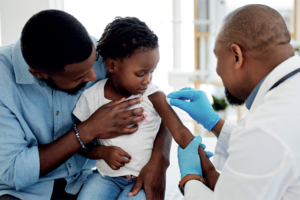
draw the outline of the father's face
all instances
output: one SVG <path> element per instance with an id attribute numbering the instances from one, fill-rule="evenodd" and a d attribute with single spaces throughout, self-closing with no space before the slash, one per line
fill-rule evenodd
<path id="1" fill-rule="evenodd" d="M 48 78 L 45 79 L 46 83 L 52 88 L 56 90 L 60 90 L 68 93 L 69 94 L 76 94 L 79 90 L 85 86 L 87 82 L 96 80 L 96 75 L 92 67 L 93 67 L 96 57 L 96 52 L 95 48 L 93 48 L 93 52 L 89 58 L 82 62 L 71 64 L 66 65 L 63 72 L 52 75 L 48 75 Z"/>
<path id="2" fill-rule="evenodd" d="M 217 39 L 215 45 L 214 49 L 214 53 L 217 59 L 217 66 L 216 70 L 218 74 L 221 78 L 223 82 L 225 89 L 225 93 L 227 101 L 232 105 L 242 105 L 244 102 L 244 100 L 241 100 L 237 97 L 241 96 L 239 94 L 239 86 L 236 80 L 234 68 L 235 67 L 236 59 L 232 54 L 228 48 L 226 48 L 225 43 Z"/>

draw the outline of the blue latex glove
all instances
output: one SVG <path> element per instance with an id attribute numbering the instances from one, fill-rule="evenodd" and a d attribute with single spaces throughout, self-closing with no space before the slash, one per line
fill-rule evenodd
<path id="1" fill-rule="evenodd" d="M 181 175 L 181 179 L 185 176 L 189 174 L 196 174 L 202 176 L 203 176 L 202 171 L 200 159 L 200 157 L 198 153 L 198 149 L 200 145 L 201 145 L 204 150 L 207 147 L 203 144 L 201 144 L 202 140 L 201 136 L 198 136 L 193 139 L 185 149 L 182 149 L 179 145 L 178 148 L 178 161 Z M 214 153 L 206 151 L 208 152 L 206 152 L 207 157 L 211 157 Z"/>
<path id="2" fill-rule="evenodd" d="M 211 158 L 214 154 L 213 153 L 209 151 L 205 151 L 206 156 L 209 158 Z M 202 148 L 205 150 L 206 149 L 206 145 L 202 143 L 201 144 Z M 202 136 L 198 136 L 196 137 L 200 137 Z M 202 141 L 202 138 L 201 139 Z"/>
<path id="3" fill-rule="evenodd" d="M 184 88 L 180 90 L 171 93 L 166 97 L 171 99 L 170 100 L 170 104 L 179 108 L 185 111 L 199 124 L 203 125 L 205 129 L 209 131 L 219 122 L 220 118 L 218 114 L 214 111 L 209 101 L 205 92 L 191 88 Z M 185 100 L 190 100 L 190 102 L 189 102 Z"/>

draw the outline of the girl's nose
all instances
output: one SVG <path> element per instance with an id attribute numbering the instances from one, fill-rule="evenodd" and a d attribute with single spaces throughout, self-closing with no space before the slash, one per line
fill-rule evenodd
<path id="1" fill-rule="evenodd" d="M 148 73 L 150 74 L 146 75 L 144 81 L 143 79 L 143 84 L 146 85 L 147 85 L 151 82 L 152 78 L 152 73 Z"/>

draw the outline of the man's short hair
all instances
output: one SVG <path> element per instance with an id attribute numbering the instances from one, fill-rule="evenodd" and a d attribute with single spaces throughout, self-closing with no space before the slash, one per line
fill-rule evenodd
<path id="1" fill-rule="evenodd" d="M 57 10 L 45 10 L 33 15 L 27 22 L 22 30 L 21 39 L 21 50 L 24 58 L 28 65 L 32 68 L 48 74 L 64 71 L 65 65 L 81 62 L 90 57 L 93 49 L 93 43 L 88 33 L 83 25 L 73 16 L 65 12 Z"/>
<path id="2" fill-rule="evenodd" d="M 227 15 L 223 21 L 223 25 L 219 37 L 219 41 L 224 42 L 227 48 L 230 49 L 231 44 L 237 44 L 244 50 L 253 52 L 258 59 L 262 59 L 262 57 L 268 58 L 270 57 L 266 57 L 266 50 L 282 44 L 287 44 L 290 42 L 291 38 L 290 34 L 287 28 L 284 20 L 282 16 L 275 10 L 267 6 L 258 4 L 253 4 L 251 5 L 247 5 L 237 9 Z"/>

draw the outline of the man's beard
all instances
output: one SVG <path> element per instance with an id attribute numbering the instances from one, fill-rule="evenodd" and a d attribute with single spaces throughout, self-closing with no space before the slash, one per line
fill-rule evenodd
<path id="1" fill-rule="evenodd" d="M 54 90 L 58 90 L 66 93 L 70 95 L 76 95 L 78 92 L 80 90 L 86 86 L 87 82 L 82 83 L 75 87 L 76 88 L 68 89 L 63 89 L 59 88 L 56 86 L 51 78 L 47 79 L 49 80 L 45 80 L 45 81 L 49 87 L 50 87 Z"/>
<path id="2" fill-rule="evenodd" d="M 229 92 L 225 87 L 225 94 L 226 98 L 230 105 L 237 106 L 242 105 L 246 102 L 245 101 L 238 99 L 229 93 Z"/>

